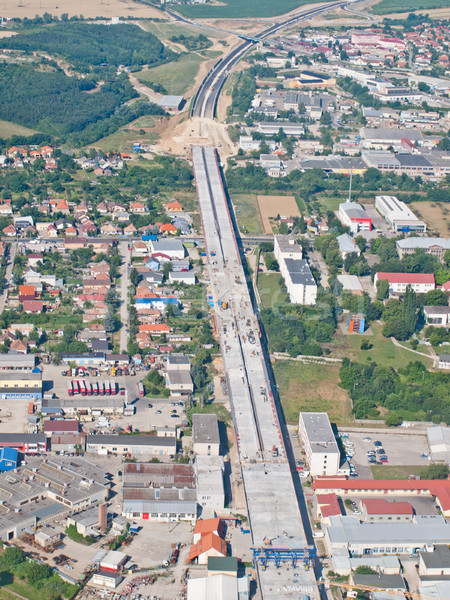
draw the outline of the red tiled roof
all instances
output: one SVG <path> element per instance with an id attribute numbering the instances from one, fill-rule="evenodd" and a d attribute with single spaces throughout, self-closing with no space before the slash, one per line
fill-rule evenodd
<path id="1" fill-rule="evenodd" d="M 341 508 L 337 497 L 335 493 L 327 493 L 329 494 L 318 495 L 317 498 L 318 505 L 320 506 L 320 511 L 323 517 L 333 516 L 342 514 Z"/>
<path id="2" fill-rule="evenodd" d="M 78 421 L 74 420 L 48 420 L 44 422 L 44 433 L 55 432 L 79 432 L 79 425 Z"/>
<path id="3" fill-rule="evenodd" d="M 196 524 L 194 530 L 193 534 L 199 534 L 204 535 L 208 533 L 219 532 L 220 534 L 221 526 L 222 522 L 220 518 L 211 518 L 209 519 L 199 519 Z"/>
<path id="4" fill-rule="evenodd" d="M 213 549 L 220 553 L 224 556 L 227 556 L 227 548 L 225 540 L 213 533 L 209 533 L 201 537 L 201 538 L 198 542 L 191 547 L 189 555 L 187 561 L 189 564 L 193 560 L 209 550 Z"/>
<path id="5" fill-rule="evenodd" d="M 434 274 L 408 273 L 394 273 L 378 272 L 377 275 L 377 280 L 384 279 L 388 280 L 390 284 L 391 283 L 405 283 L 409 284 L 418 283 L 428 283 L 435 284 Z"/>
<path id="6" fill-rule="evenodd" d="M 366 508 L 367 513 L 370 515 L 387 515 L 391 514 L 400 515 L 412 515 L 413 511 L 412 506 L 407 502 L 389 502 L 384 499 L 366 499 L 361 502 Z"/>

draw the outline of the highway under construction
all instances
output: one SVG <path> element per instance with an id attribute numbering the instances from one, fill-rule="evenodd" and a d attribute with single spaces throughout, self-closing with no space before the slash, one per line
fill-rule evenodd
<path id="1" fill-rule="evenodd" d="M 215 148 L 208 146 L 194 146 L 191 151 L 209 269 L 210 304 L 214 306 L 216 326 L 220 339 L 228 383 L 229 395 L 248 510 L 254 555 L 262 598 L 270 600 L 308 597 L 312 600 L 320 598 L 313 568 L 314 548 L 308 541 L 299 504 L 303 499 L 303 495 L 297 496 L 287 455 L 276 404 L 260 339 L 259 323 L 254 311 L 242 263 Z M 308 515 L 304 505 L 302 513 Z"/>

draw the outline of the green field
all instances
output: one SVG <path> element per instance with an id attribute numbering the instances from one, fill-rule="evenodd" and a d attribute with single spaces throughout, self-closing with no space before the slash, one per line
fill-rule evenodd
<path id="1" fill-rule="evenodd" d="M 298 424 L 299 411 L 312 411 L 327 412 L 332 423 L 343 424 L 350 424 L 354 422 L 351 412 L 351 402 L 346 391 L 338 387 L 340 366 L 317 364 L 304 364 L 297 361 L 277 360 L 273 365 L 274 372 L 286 421 L 293 424 Z"/>
<path id="2" fill-rule="evenodd" d="M 416 465 L 410 466 L 398 466 L 379 465 L 375 466 L 371 466 L 372 473 L 374 480 L 381 480 L 394 479 L 392 480 L 409 479 L 409 475 L 420 475 L 425 467 Z"/>
<path id="3" fill-rule="evenodd" d="M 419 10 L 423 10 L 443 8 L 449 8 L 449 4 L 448 0 L 411 0 L 406 3 L 402 0 L 382 0 L 379 4 L 375 5 L 372 9 L 375 14 L 383 15 L 391 13 L 403 12 L 408 13 Z"/>
<path id="4" fill-rule="evenodd" d="M 17 596 L 11 592 L 8 592 L 5 588 L 1 588 L 0 591 L 0 600 L 17 600 Z"/>
<path id="5" fill-rule="evenodd" d="M 396 369 L 405 367 L 411 362 L 420 361 L 428 368 L 432 367 L 431 359 L 425 357 L 394 345 L 390 338 L 385 338 L 381 332 L 383 326 L 377 323 L 372 323 L 370 329 L 374 335 L 344 335 L 339 331 L 335 336 L 335 342 L 329 345 L 333 357 L 347 357 L 359 362 L 366 362 L 369 358 L 379 364 L 385 366 L 390 366 L 395 365 Z M 367 339 L 374 346 L 369 350 L 361 350 L 360 347 L 362 339 Z"/>
<path id="6" fill-rule="evenodd" d="M 88 147 L 92 146 L 106 152 L 112 151 L 133 152 L 133 142 L 148 143 L 153 143 L 158 139 L 158 135 L 151 132 L 147 132 L 143 134 L 139 133 L 139 129 L 134 129 L 124 128 L 126 129 L 121 129 L 110 135 L 102 138 Z M 139 119 L 133 123 L 141 127 L 149 127 L 149 125 L 142 125 Z M 147 120 L 153 117 L 141 117 Z"/>
<path id="7" fill-rule="evenodd" d="M 189 53 L 181 56 L 178 61 L 158 66 L 151 69 L 146 69 L 138 73 L 138 77 L 141 82 L 145 84 L 151 82 L 163 85 L 169 95 L 183 95 L 193 86 L 195 78 L 201 64 L 205 59 L 193 53 Z"/>
<path id="8" fill-rule="evenodd" d="M 264 230 L 260 214 L 256 195 L 238 194 L 233 194 L 232 198 L 232 202 L 235 209 L 236 217 L 241 233 L 258 234 L 263 234 Z"/>
<path id="9" fill-rule="evenodd" d="M 209 37 L 220 39 L 227 37 L 227 33 L 212 29 L 184 24 L 182 26 L 179 22 L 173 23 L 159 23 L 145 22 L 145 20 L 142 24 L 145 29 L 155 35 L 162 40 L 168 40 L 173 36 L 185 35 L 186 36 L 197 36 L 200 32 Z"/>
<path id="10" fill-rule="evenodd" d="M 185 16 L 193 18 L 238 18 L 269 17 L 282 15 L 306 4 L 313 4 L 321 0 L 282 0 L 276 3 L 271 0 L 248 0 L 244 3 L 239 0 L 225 0 L 223 4 L 217 5 L 209 5 L 205 4 L 199 5 L 186 5 L 177 7 L 177 11 Z"/>
<path id="11" fill-rule="evenodd" d="M 14 135 L 30 136 L 37 132 L 36 131 L 8 121 L 0 120 L 0 138 L 7 139 Z"/>
<path id="12" fill-rule="evenodd" d="M 258 278 L 257 285 L 263 307 L 266 308 L 272 308 L 273 306 L 282 302 L 286 302 L 288 298 L 288 294 L 281 292 L 280 283 L 281 274 L 269 273 L 259 273 Z"/>

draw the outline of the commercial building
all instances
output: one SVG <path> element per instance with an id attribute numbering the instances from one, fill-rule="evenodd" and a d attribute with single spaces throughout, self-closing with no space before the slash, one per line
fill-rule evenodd
<path id="1" fill-rule="evenodd" d="M 364 521 L 373 523 L 388 522 L 410 522 L 413 520 L 414 512 L 412 507 L 409 502 L 388 501 L 384 499 L 363 499 L 361 503 L 363 516 Z"/>
<path id="2" fill-rule="evenodd" d="M 311 475 L 315 476 L 320 475 L 326 475 L 330 476 L 338 474 L 340 463 L 340 452 L 327 414 L 316 412 L 301 412 L 299 416 L 299 434 L 305 453 Z"/>
<path id="3" fill-rule="evenodd" d="M 6 492 L 2 496 L 2 510 L 0 516 L 0 539 L 7 541 L 18 537 L 27 529 L 35 527 L 37 523 L 43 523 L 59 514 L 68 514 L 90 506 L 97 505 L 106 500 L 109 492 L 104 472 L 81 458 L 66 460 L 58 457 L 54 459 L 27 458 L 27 464 L 19 467 L 14 471 L 0 474 L 0 488 Z"/>
<path id="4" fill-rule="evenodd" d="M 327 493 L 334 492 L 342 496 L 380 496 L 386 499 L 388 496 L 395 497 L 416 496 L 435 497 L 436 502 L 441 510 L 444 517 L 450 517 L 450 480 L 366 480 L 360 479 L 356 480 L 346 479 L 345 477 L 325 478 L 319 477 L 312 483 L 312 489 L 317 493 Z"/>
<path id="5" fill-rule="evenodd" d="M 416 216 L 408 207 L 404 202 L 400 201 L 394 196 L 386 196 L 376 196 L 375 201 L 375 207 L 378 211 L 386 220 L 389 224 L 394 232 L 407 232 L 426 233 L 426 223 L 418 219 Z"/>
<path id="6" fill-rule="evenodd" d="M 285 259 L 280 262 L 280 271 L 283 277 L 292 303 L 307 305 L 315 305 L 317 294 L 317 285 L 306 260 Z"/>
<path id="7" fill-rule="evenodd" d="M 44 434 L 28 434 L 19 432 L 17 433 L 0 433 L 0 447 L 5 447 L 17 449 L 19 451 L 25 453 L 36 453 L 45 452 L 47 449 L 47 436 Z"/>
<path id="8" fill-rule="evenodd" d="M 145 435 L 105 435 L 86 435 L 86 452 L 90 452 L 102 455 L 109 454 L 128 454 L 134 457 L 145 456 L 172 456 L 176 454 L 176 437 L 164 437 Z"/>
<path id="9" fill-rule="evenodd" d="M 367 212 L 359 204 L 352 202 L 347 202 L 339 204 L 339 209 L 338 216 L 342 223 L 350 228 L 351 232 L 355 234 L 361 231 L 371 231 L 372 227 L 372 221 Z"/>
<path id="10" fill-rule="evenodd" d="M 212 455 L 218 456 L 220 453 L 220 438 L 217 414 L 208 414 L 194 413 L 192 419 L 193 427 L 193 449 L 195 454 L 200 455 Z"/>
<path id="11" fill-rule="evenodd" d="M 399 522 L 373 524 L 360 522 L 359 518 L 352 516 L 339 516 L 330 518 L 330 525 L 325 525 L 325 544 L 329 553 L 347 550 L 351 556 L 394 554 L 407 554 L 416 553 L 434 546 L 434 544 L 443 544 L 448 543 L 450 532 L 450 524 L 446 523 L 445 519 L 438 515 L 417 516 L 414 522 L 403 523 Z"/>
<path id="12" fill-rule="evenodd" d="M 376 128 L 369 128 L 365 127 L 360 129 L 360 134 L 363 147 L 365 148 L 386 149 L 391 147 L 396 148 L 400 148 L 402 144 L 402 140 L 406 139 L 413 143 L 419 145 L 423 143 L 423 134 L 419 131 L 414 129 Z"/>
<path id="13" fill-rule="evenodd" d="M 427 438 L 432 460 L 444 461 L 450 465 L 450 427 L 438 426 L 427 428 Z M 448 359 L 450 364 L 450 355 Z"/>
<path id="14" fill-rule="evenodd" d="M 24 399 L 33 400 L 42 398 L 42 375 L 41 371 L 35 369 L 32 371 L 23 371 L 19 370 L 9 371 L 0 371 L 0 399 Z"/>
<path id="15" fill-rule="evenodd" d="M 444 327 L 448 328 L 450 325 L 450 306 L 424 306 L 423 311 L 426 324 L 439 327 Z"/>
<path id="16" fill-rule="evenodd" d="M 190 464 L 139 463 L 125 463 L 122 482 L 123 502 L 122 515 L 131 519 L 143 518 L 158 521 L 175 521 L 182 520 L 195 521 L 197 517 L 197 483 L 194 466 Z"/>
<path id="17" fill-rule="evenodd" d="M 435 280 L 433 274 L 409 273 L 393 273 L 379 272 L 375 274 L 374 281 L 374 285 L 381 280 L 387 280 L 389 284 L 389 292 L 395 294 L 403 294 L 406 292 L 406 288 L 409 287 L 415 292 L 424 294 L 435 289 Z"/>
<path id="18" fill-rule="evenodd" d="M 223 476 L 224 466 L 224 462 L 222 456 L 197 456 L 195 460 L 195 471 L 197 479 L 197 502 L 202 508 L 202 514 L 217 512 L 223 509 L 225 505 L 225 496 Z"/>
<path id="19" fill-rule="evenodd" d="M 402 258 L 407 255 L 412 254 L 417 250 L 421 250 L 435 257 L 442 262 L 443 262 L 445 252 L 450 249 L 450 239 L 446 238 L 411 237 L 407 237 L 396 242 L 397 252 L 400 258 Z"/>

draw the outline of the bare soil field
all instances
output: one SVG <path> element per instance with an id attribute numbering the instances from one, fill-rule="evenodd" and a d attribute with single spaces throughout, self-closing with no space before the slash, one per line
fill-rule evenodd
<path id="1" fill-rule="evenodd" d="M 417 216 L 426 222 L 430 229 L 434 230 L 439 233 L 443 237 L 448 237 L 450 232 L 450 209 L 445 204 L 427 201 L 422 202 L 416 202 L 411 204 L 412 209 Z"/>
<path id="2" fill-rule="evenodd" d="M 272 234 L 273 232 L 270 218 L 276 218 L 278 215 L 288 217 L 301 217 L 294 196 L 262 196 L 258 195 L 257 197 L 259 209 L 263 223 L 265 232 L 267 234 Z"/>
<path id="3" fill-rule="evenodd" d="M 3 17 L 30 18 L 47 13 L 57 16 L 67 13 L 69 16 L 80 15 L 91 18 L 98 17 L 110 18 L 116 16 L 124 17 L 153 18 L 164 18 L 164 13 L 150 6 L 137 3 L 131 0 L 22 0 L 18 3 L 11 0 L 0 0 L 0 10 Z"/>

